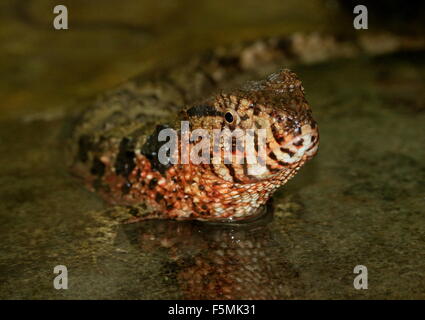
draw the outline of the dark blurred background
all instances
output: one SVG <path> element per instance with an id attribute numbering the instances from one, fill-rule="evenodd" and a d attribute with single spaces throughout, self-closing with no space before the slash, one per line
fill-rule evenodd
<path id="1" fill-rule="evenodd" d="M 315 0 L 309 1 L 287 0 L 248 1 L 244 0 L 216 1 L 171 0 L 151 1 L 121 0 L 87 1 L 83 0 L 61 1 L 50 0 L 36 1 L 3 0 L 0 4 L 0 68 L 1 72 L 0 85 L 1 111 L 0 118 L 18 117 L 48 110 L 57 115 L 62 108 L 83 97 L 87 97 L 114 85 L 141 71 L 155 67 L 157 63 L 182 58 L 186 55 L 222 44 L 266 36 L 316 31 L 347 34 L 355 32 L 352 26 L 353 6 L 358 3 L 366 4 L 369 9 L 369 29 L 418 34 L 424 30 L 424 2 L 394 0 L 390 1 L 359 1 Z M 67 5 L 69 17 L 69 30 L 54 30 L 52 24 L 54 18 L 53 7 L 59 4 Z"/>

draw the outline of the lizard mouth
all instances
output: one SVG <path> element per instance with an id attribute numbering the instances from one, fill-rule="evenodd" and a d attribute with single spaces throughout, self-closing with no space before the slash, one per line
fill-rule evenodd
<path id="1" fill-rule="evenodd" d="M 317 150 L 318 144 L 318 134 L 317 130 L 313 130 L 309 125 L 305 126 L 304 125 L 305 130 L 303 130 L 303 134 L 294 138 L 291 142 L 291 146 L 287 146 L 289 148 L 295 152 L 296 156 L 300 157 L 307 153 L 311 153 L 312 151 Z"/>
<path id="2" fill-rule="evenodd" d="M 287 166 L 291 166 L 297 163 L 303 159 L 309 159 L 317 153 L 319 138 L 319 134 L 317 128 L 315 125 L 306 124 L 298 128 L 294 132 L 286 136 L 282 144 L 273 144 L 273 147 L 269 155 L 273 160 L 277 161 L 280 165 Z"/>

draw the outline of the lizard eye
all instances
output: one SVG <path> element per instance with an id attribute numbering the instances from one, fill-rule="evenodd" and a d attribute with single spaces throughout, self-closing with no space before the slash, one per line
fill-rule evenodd
<path id="1" fill-rule="evenodd" d="M 225 120 L 229 123 L 232 123 L 234 121 L 234 117 L 232 113 L 230 112 L 226 112 L 225 116 Z"/>

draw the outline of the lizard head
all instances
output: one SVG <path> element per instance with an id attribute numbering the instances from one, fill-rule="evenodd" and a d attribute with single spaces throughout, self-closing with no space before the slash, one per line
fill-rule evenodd
<path id="1" fill-rule="evenodd" d="M 227 93 L 219 93 L 201 104 L 190 108 L 185 111 L 191 130 L 202 129 L 207 131 L 210 137 L 211 154 L 219 149 L 224 155 L 230 143 L 232 148 L 231 162 L 225 155 L 220 163 L 212 163 L 217 175 L 230 182 L 247 183 L 268 179 L 279 176 L 283 183 L 294 175 L 303 164 L 317 153 L 319 138 L 318 127 L 312 116 L 311 110 L 304 96 L 304 90 L 300 81 L 294 73 L 288 70 L 282 70 L 261 81 L 248 83 L 240 89 L 234 90 Z M 231 140 L 219 139 L 215 132 L 232 132 Z M 254 141 L 253 148 L 248 147 L 248 140 L 243 139 L 250 136 Z M 251 156 L 255 156 L 258 161 L 254 164 L 247 159 Z M 242 148 L 238 144 L 242 140 L 246 141 Z M 236 158 L 239 154 L 239 161 L 242 157 L 244 163 L 239 163 Z"/>

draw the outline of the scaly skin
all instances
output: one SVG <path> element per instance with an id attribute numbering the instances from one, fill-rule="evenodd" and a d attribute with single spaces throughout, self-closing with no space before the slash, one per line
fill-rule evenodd
<path id="1" fill-rule="evenodd" d="M 235 68 L 227 63 L 220 63 L 212 58 L 206 62 L 198 62 L 184 71 L 180 70 L 169 76 L 167 81 L 154 79 L 146 82 L 136 80 L 126 83 L 117 90 L 100 98 L 82 117 L 74 133 L 78 146 L 74 151 L 76 155 L 73 167 L 75 173 L 83 178 L 90 189 L 97 191 L 108 203 L 129 206 L 137 212 L 138 219 L 164 218 L 182 220 L 190 219 L 215 221 L 248 219 L 255 216 L 275 191 L 293 177 L 304 163 L 316 154 L 319 140 L 318 128 L 312 117 L 310 108 L 304 97 L 304 90 L 300 81 L 294 73 L 288 70 L 282 70 L 261 81 L 249 83 L 236 90 L 219 90 L 217 78 L 228 79 Z M 155 122 L 166 119 L 161 111 L 170 115 L 163 124 L 172 123 L 171 127 L 179 129 L 180 123 L 171 117 L 180 114 L 179 120 L 189 121 L 191 131 L 201 128 L 208 131 L 213 138 L 213 129 L 266 129 L 266 172 L 254 175 L 255 165 L 249 164 L 186 164 L 165 165 L 160 163 L 157 156 L 160 145 L 157 138 L 159 130 L 165 126 L 159 126 L 154 130 Z M 178 86 L 168 79 L 176 76 L 185 78 L 184 82 L 177 80 Z M 151 115 L 146 113 L 148 103 L 154 110 Z M 229 122 L 225 116 L 229 112 L 234 120 Z M 196 146 L 196 142 L 189 145 L 190 150 Z M 202 98 L 208 93 L 214 93 L 207 98 Z M 198 66 L 203 64 L 204 68 L 200 72 Z M 150 137 L 145 133 L 150 130 Z M 181 142 L 179 133 L 179 149 Z"/>

